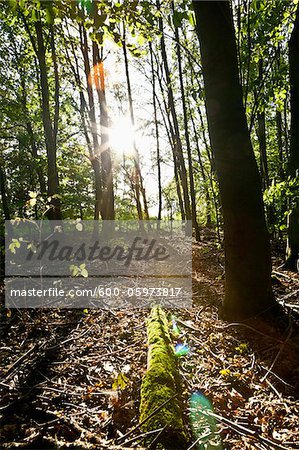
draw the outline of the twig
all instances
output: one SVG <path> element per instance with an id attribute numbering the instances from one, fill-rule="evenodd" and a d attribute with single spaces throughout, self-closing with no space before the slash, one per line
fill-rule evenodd
<path id="1" fill-rule="evenodd" d="M 296 290 L 290 293 L 285 295 L 279 299 L 279 302 L 282 302 L 287 299 L 293 296 L 298 293 L 299 293 L 299 289 Z"/>
<path id="2" fill-rule="evenodd" d="M 210 433 L 210 432 L 206 434 L 202 436 L 201 436 L 194 441 L 191 445 L 192 446 L 189 446 L 187 450 L 190 450 L 194 448 L 198 443 L 204 439 L 208 438 L 208 437 L 213 435 L 213 433 Z"/>
<path id="3" fill-rule="evenodd" d="M 291 384 L 287 382 L 280 377 L 274 372 L 267 368 L 261 364 L 259 364 L 259 367 L 264 370 L 266 371 L 270 371 L 268 372 L 275 377 L 281 382 L 285 385 L 290 387 L 293 388 L 295 387 Z"/>
<path id="4" fill-rule="evenodd" d="M 273 447 L 278 450 L 288 450 L 287 448 L 269 439 L 262 436 L 260 436 L 259 432 L 255 430 L 253 430 L 242 425 L 236 423 L 224 417 L 214 413 L 210 411 L 201 411 L 202 414 L 214 417 L 219 421 L 225 423 L 236 431 L 242 434 L 244 434 L 265 444 L 271 445 Z"/>
<path id="5" fill-rule="evenodd" d="M 142 421 L 129 431 L 129 432 L 117 439 L 117 441 L 120 441 L 124 439 L 138 429 L 151 418 L 160 410 L 173 399 L 179 394 L 175 394 L 164 402 L 158 407 L 148 416 Z"/>
<path id="6" fill-rule="evenodd" d="M 242 326 L 251 330 L 261 335 L 270 339 L 272 339 L 282 344 L 285 341 L 282 341 L 282 340 L 266 334 L 251 326 L 244 323 L 235 322 L 233 323 L 229 323 L 229 324 L 218 327 L 216 326 L 215 328 L 219 330 L 220 330 L 235 326 Z"/>
<path id="7" fill-rule="evenodd" d="M 158 434 L 157 434 L 149 445 L 148 448 L 151 449 L 155 449 L 160 437 L 163 433 L 167 426 L 166 424 Z"/>
<path id="8" fill-rule="evenodd" d="M 274 273 L 276 275 L 289 279 L 290 279 L 292 278 L 288 275 L 277 271 L 272 271 L 272 273 Z"/>
<path id="9" fill-rule="evenodd" d="M 4 376 L 4 379 L 6 379 L 11 372 L 18 366 L 22 363 L 21 362 L 25 360 L 27 356 L 29 356 L 38 346 L 38 344 L 35 344 L 11 365 L 6 372 Z"/>
<path id="10" fill-rule="evenodd" d="M 293 330 L 292 326 L 291 326 L 288 334 L 285 340 L 281 345 L 279 350 L 272 363 L 270 367 L 267 371 L 265 375 L 261 378 L 261 382 L 263 382 L 267 377 L 272 370 L 280 355 L 285 345 L 289 339 L 291 335 Z"/>
<path id="11" fill-rule="evenodd" d="M 123 443 L 124 447 L 125 446 L 128 444 L 141 439 L 149 435 L 159 432 L 165 428 L 159 428 L 154 430 L 153 430 L 143 433 L 128 440 Z"/>

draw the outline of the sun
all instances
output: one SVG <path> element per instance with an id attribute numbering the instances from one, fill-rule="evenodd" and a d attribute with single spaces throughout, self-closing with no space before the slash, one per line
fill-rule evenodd
<path id="1" fill-rule="evenodd" d="M 133 156 L 135 151 L 134 149 L 135 131 L 133 126 L 129 117 L 124 116 L 119 118 L 113 122 L 109 130 L 109 140 L 111 149 L 120 155 L 124 154 L 128 156 Z"/>

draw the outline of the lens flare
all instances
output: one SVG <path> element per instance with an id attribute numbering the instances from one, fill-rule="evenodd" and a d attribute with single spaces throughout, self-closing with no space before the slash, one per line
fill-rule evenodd
<path id="1" fill-rule="evenodd" d="M 112 150 L 119 154 L 124 154 L 128 156 L 134 156 L 134 142 L 135 132 L 131 122 L 130 118 L 123 116 L 125 117 L 121 117 L 114 121 L 109 130 L 109 140 Z"/>
<path id="2" fill-rule="evenodd" d="M 188 354 L 190 350 L 188 345 L 186 344 L 177 344 L 175 347 L 175 355 L 179 357 L 180 357 L 184 356 Z"/>
<path id="3" fill-rule="evenodd" d="M 178 327 L 174 316 L 172 314 L 172 319 L 171 317 L 172 323 L 172 331 L 174 336 L 177 337 L 180 335 L 180 331 L 179 327 Z"/>
<path id="4" fill-rule="evenodd" d="M 215 418 L 208 413 L 213 412 L 213 408 L 209 400 L 199 391 L 197 391 L 191 395 L 190 402 L 190 417 L 191 427 L 194 439 L 197 444 L 194 448 L 198 450 L 221 450 L 223 449 L 220 436 L 217 432 L 217 424 Z"/>

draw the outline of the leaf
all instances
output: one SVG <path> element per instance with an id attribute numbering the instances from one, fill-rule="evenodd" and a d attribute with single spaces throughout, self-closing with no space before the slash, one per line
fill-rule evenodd
<path id="1" fill-rule="evenodd" d="M 36 205 L 37 201 L 37 200 L 36 198 L 32 198 L 28 201 L 28 205 L 32 207 L 34 207 Z"/>
<path id="2" fill-rule="evenodd" d="M 122 390 L 125 389 L 125 388 L 129 382 L 129 378 L 122 372 L 120 372 L 117 376 L 112 385 L 112 389 L 116 390 L 118 389 Z"/>
<path id="3" fill-rule="evenodd" d="M 88 271 L 86 269 L 82 269 L 81 271 L 81 275 L 85 278 L 89 277 L 88 276 Z"/>
<path id="4" fill-rule="evenodd" d="M 195 17 L 194 12 L 190 11 L 188 14 L 188 19 L 191 26 L 195 26 Z"/>
<path id="5" fill-rule="evenodd" d="M 35 245 L 33 244 L 35 243 L 30 243 L 27 245 L 27 249 L 30 250 L 34 253 L 36 253 L 37 249 Z"/>
<path id="6" fill-rule="evenodd" d="M 16 252 L 15 247 L 13 243 L 12 242 L 9 246 L 9 251 L 10 249 L 11 253 L 15 254 Z"/>
<path id="7" fill-rule="evenodd" d="M 50 25 L 53 24 L 54 20 L 54 12 L 52 7 L 50 6 L 49 5 L 46 9 L 46 23 Z"/>
<path id="8" fill-rule="evenodd" d="M 141 34 L 140 33 L 137 39 L 138 45 L 142 46 L 145 42 L 145 37 Z"/>
<path id="9" fill-rule="evenodd" d="M 189 16 L 187 12 L 174 11 L 173 18 L 173 23 L 175 27 L 176 28 L 177 28 L 181 27 L 183 19 L 185 19 L 189 20 Z"/>
<path id="10" fill-rule="evenodd" d="M 231 375 L 231 371 L 228 369 L 223 369 L 219 371 L 220 375 L 221 375 L 225 377 L 227 377 Z"/>
<path id="11" fill-rule="evenodd" d="M 83 230 L 83 226 L 82 223 L 77 223 L 76 226 L 76 228 L 78 231 L 82 231 Z"/>

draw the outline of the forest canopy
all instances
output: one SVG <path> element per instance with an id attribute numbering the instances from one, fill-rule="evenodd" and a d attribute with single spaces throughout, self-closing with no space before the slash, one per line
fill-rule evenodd
<path id="1" fill-rule="evenodd" d="M 215 231 L 218 244 L 226 243 L 226 257 L 236 264 L 232 270 L 233 284 L 240 278 L 241 292 L 247 278 L 257 274 L 256 285 L 263 279 L 264 291 L 254 293 L 257 303 L 266 297 L 271 304 L 269 241 L 281 251 L 286 247 L 286 265 L 296 271 L 298 256 L 298 9 L 297 1 L 234 1 L 226 12 L 227 1 L 220 5 L 219 23 L 215 20 L 214 36 L 206 34 L 205 23 L 212 27 L 211 16 L 205 15 L 204 2 L 172 1 L 41 1 L 11 0 L 1 4 L 0 70 L 1 88 L 1 177 L 2 219 L 20 218 L 79 219 L 171 219 L 192 220 L 196 241 L 200 240 L 201 228 L 207 227 Z M 224 14 L 231 23 L 229 32 L 223 28 L 220 19 Z M 244 252 L 248 268 L 241 263 Z M 260 266 L 251 272 L 249 267 L 256 264 Z M 238 288 L 232 296 L 240 296 Z M 227 272 L 227 292 L 230 284 Z M 255 250 L 250 248 L 255 241 Z"/>

